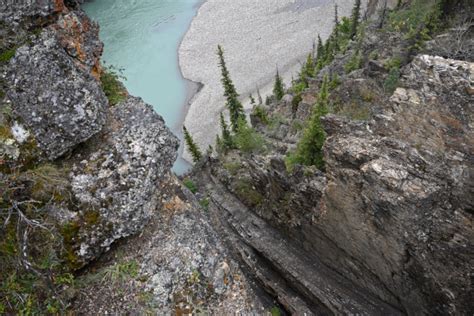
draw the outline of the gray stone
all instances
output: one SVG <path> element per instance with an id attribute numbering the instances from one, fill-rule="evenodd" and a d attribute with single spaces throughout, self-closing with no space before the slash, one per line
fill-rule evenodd
<path id="1" fill-rule="evenodd" d="M 7 69 L 6 80 L 10 87 L 6 96 L 11 100 L 13 112 L 29 130 L 48 159 L 52 161 L 99 132 L 103 128 L 106 118 L 106 111 L 108 103 L 97 79 L 92 76 L 89 70 L 83 67 L 66 53 L 52 29 L 44 31 L 38 39 L 31 45 L 24 45 L 18 49 L 15 56 L 10 62 Z"/>
<path id="2" fill-rule="evenodd" d="M 109 247 L 115 241 L 139 232 L 148 222 L 151 216 L 158 206 L 158 197 L 157 192 L 161 183 L 169 172 L 177 156 L 178 140 L 169 130 L 160 116 L 151 107 L 138 98 L 131 97 L 111 109 L 111 117 L 107 124 L 107 128 L 99 139 L 91 139 L 91 149 L 72 158 L 77 161 L 72 168 L 71 177 L 72 191 L 80 206 L 80 211 L 82 215 L 87 217 L 87 212 L 96 212 L 97 222 L 90 226 L 86 225 L 82 226 L 75 247 L 75 252 L 82 262 L 87 262 L 96 257 Z"/>

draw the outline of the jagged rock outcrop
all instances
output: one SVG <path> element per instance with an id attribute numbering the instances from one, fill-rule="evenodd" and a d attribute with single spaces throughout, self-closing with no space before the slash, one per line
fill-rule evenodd
<path id="1" fill-rule="evenodd" d="M 2 0 L 0 3 L 0 19 L 4 21 L 17 22 L 21 21 L 27 18 L 48 18 L 52 15 L 61 13 L 65 8 L 63 0 L 29 0 L 25 1 L 7 0 Z"/>
<path id="2" fill-rule="evenodd" d="M 474 97 L 472 92 L 474 64 L 421 54 L 403 69 L 401 82 L 391 98 L 373 97 L 378 103 L 371 120 L 357 121 L 334 115 L 326 116 L 323 121 L 328 138 L 324 147 L 326 165 L 324 174 L 311 168 L 297 168 L 289 174 L 285 167 L 283 157 L 276 155 L 243 155 L 229 154 L 210 164 L 211 184 L 208 188 L 217 211 L 215 215 L 230 237 L 230 244 L 261 281 L 276 295 L 289 312 L 302 313 L 308 310 L 339 314 L 381 314 L 371 306 L 390 306 L 382 314 L 472 314 L 472 281 L 470 277 L 473 256 L 472 199 L 473 139 L 472 125 Z M 363 95 L 361 87 L 370 88 L 371 80 L 353 79 L 358 74 L 352 73 L 342 87 L 353 80 L 355 87 L 353 95 Z M 341 301 L 328 292 L 306 282 L 312 276 L 347 299 Z M 291 107 L 289 102 L 281 102 L 271 112 L 284 113 L 281 107 Z M 347 88 L 338 88 L 332 93 L 344 99 Z M 280 257 L 289 252 L 294 260 L 285 261 Z M 317 263 L 323 268 L 312 269 L 306 261 Z M 358 305 L 359 295 L 372 302 Z M 291 138 L 287 135 L 277 141 L 289 142 Z M 344 290 L 344 282 L 354 292 Z M 275 143 L 271 130 L 268 139 Z M 342 274 L 345 281 L 335 281 Z"/>
<path id="3" fill-rule="evenodd" d="M 78 204 L 77 206 L 79 213 L 77 219 L 94 216 L 95 220 L 87 225 L 77 225 L 77 235 L 73 241 L 72 249 L 77 256 L 77 261 L 86 263 L 98 256 L 116 240 L 132 235 L 141 231 L 158 207 L 157 192 L 177 157 L 178 140 L 167 128 L 163 120 L 152 108 L 140 99 L 131 97 L 111 109 L 110 117 L 105 129 L 98 140 L 94 139 L 72 157 L 71 184 L 71 191 Z"/>
<path id="4" fill-rule="evenodd" d="M 105 123 L 108 104 L 99 82 L 92 76 L 89 69 L 83 69 L 77 63 L 66 51 L 57 38 L 57 33 L 47 28 L 32 45 L 25 45 L 17 49 L 14 58 L 9 62 L 5 79 L 10 84 L 7 95 L 12 104 L 13 120 L 19 120 L 34 136 L 40 148 L 49 160 L 54 160 L 84 141 L 101 131 Z"/>
<path id="5" fill-rule="evenodd" d="M 167 128 L 162 118 L 154 112 L 152 108 L 139 99 L 130 97 L 113 108 L 109 107 L 99 79 L 100 73 L 99 59 L 102 52 L 102 44 L 98 38 L 98 26 L 89 20 L 83 12 L 71 10 L 61 1 L 26 2 L 3 2 L 2 20 L 19 22 L 8 24 L 10 32 L 4 35 L 20 42 L 5 52 L 1 65 L 4 75 L 2 82 L 2 99 L 1 170 L 6 175 L 25 172 L 24 180 L 29 170 L 43 170 L 60 169 L 62 188 L 51 197 L 37 205 L 46 210 L 64 240 L 64 248 L 59 240 L 56 247 L 60 253 L 66 251 L 68 259 L 74 268 L 80 267 L 98 256 L 116 240 L 136 233 L 146 225 L 152 213 L 158 206 L 157 191 L 161 182 L 169 172 L 176 157 L 177 139 Z M 28 17 L 41 17 L 48 20 L 48 24 L 39 31 L 30 32 L 31 24 L 23 25 L 24 20 L 33 24 L 33 28 L 42 27 L 42 22 Z M 55 163 L 54 167 L 42 168 L 45 159 Z M 35 192 L 42 188 L 33 186 L 28 194 L 42 195 Z M 70 154 L 67 158 L 61 157 L 66 153 Z M 70 170 L 69 175 L 62 170 Z"/>
<path id="6" fill-rule="evenodd" d="M 123 95 L 126 99 L 113 106 L 109 104 L 100 81 L 102 73 L 99 60 L 102 52 L 102 44 L 98 37 L 98 27 L 77 6 L 78 1 L 49 1 L 1 2 L 0 55 L 0 141 L 0 278 L 12 284 L 0 291 L 0 313 L 17 313 L 20 309 L 36 314 L 65 312 L 74 297 L 74 312 L 90 314 L 117 313 L 148 313 L 152 311 L 162 313 L 210 312 L 218 314 L 262 312 L 274 303 L 272 299 L 259 292 L 232 258 L 211 226 L 204 210 L 207 199 L 203 196 L 200 202 L 180 184 L 170 170 L 176 159 L 179 142 L 152 107 L 139 98 Z M 122 262 L 118 251 L 108 252 L 114 243 L 120 251 L 124 250 L 128 261 Z M 73 273 L 82 274 L 83 269 L 88 272 L 79 278 L 81 282 L 73 283 Z M 14 287 L 27 282 L 36 284 L 30 288 Z M 16 300 L 20 294 L 28 298 L 28 303 Z M 100 262 L 90 268 L 91 262 Z"/>
<path id="7" fill-rule="evenodd" d="M 101 275 L 101 271 L 108 271 L 125 262 L 134 262 L 139 270 L 139 277 L 132 277 L 122 282 L 115 282 L 112 286 L 98 282 L 89 282 L 81 292 L 73 307 L 75 311 L 81 314 L 102 314 L 106 313 L 119 314 L 125 311 L 134 314 L 156 313 L 161 314 L 197 314 L 201 313 L 217 315 L 264 313 L 264 308 L 273 302 L 264 300 L 265 296 L 257 291 L 227 250 L 220 237 L 210 225 L 209 215 L 199 204 L 191 192 L 183 187 L 176 178 L 170 177 L 161 188 L 162 197 L 159 211 L 154 212 L 149 225 L 144 228 L 139 235 L 117 246 L 110 255 L 112 259 L 92 268 L 90 275 Z M 86 280 L 90 276 L 86 274 L 79 281 Z"/>

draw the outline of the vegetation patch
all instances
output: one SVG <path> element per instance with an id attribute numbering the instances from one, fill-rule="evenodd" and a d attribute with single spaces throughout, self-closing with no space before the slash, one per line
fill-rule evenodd
<path id="1" fill-rule="evenodd" d="M 241 179 L 236 181 L 235 190 L 240 199 L 247 205 L 251 207 L 256 207 L 261 205 L 264 201 L 264 196 L 256 190 L 256 189 L 249 180 Z"/>
<path id="2" fill-rule="evenodd" d="M 262 106 L 256 106 L 253 110 L 252 114 L 260 120 L 260 122 L 266 125 L 269 122 L 268 117 L 266 112 L 263 108 Z"/>
<path id="3" fill-rule="evenodd" d="M 234 176 L 237 175 L 238 171 L 242 168 L 242 164 L 238 162 L 225 162 L 227 163 L 223 163 L 223 167 L 228 171 L 229 171 L 230 174 Z"/>
<path id="4" fill-rule="evenodd" d="M 8 49 L 7 49 L 1 52 L 0 53 L 0 63 L 6 63 L 12 59 L 15 55 L 16 51 L 16 47 Z"/>
<path id="5" fill-rule="evenodd" d="M 102 88 L 105 94 L 109 101 L 109 105 L 113 106 L 126 99 L 128 94 L 121 80 L 126 80 L 122 73 L 122 70 L 116 68 L 112 66 L 107 66 L 103 71 L 100 78 Z"/>
<path id="6" fill-rule="evenodd" d="M 197 193 L 198 189 L 197 184 L 196 186 L 195 182 L 188 178 L 187 178 L 183 180 L 183 182 L 184 186 L 190 190 L 193 194 Z"/>
<path id="7" fill-rule="evenodd" d="M 252 153 L 263 152 L 265 148 L 265 143 L 264 139 L 261 134 L 257 133 L 253 128 L 248 125 L 245 119 L 241 119 L 239 123 L 239 127 L 237 132 L 234 136 L 234 141 L 236 146 L 239 150 L 245 153 Z"/>

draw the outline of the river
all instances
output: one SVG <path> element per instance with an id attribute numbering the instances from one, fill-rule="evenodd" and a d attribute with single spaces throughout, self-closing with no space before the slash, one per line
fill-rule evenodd
<path id="1" fill-rule="evenodd" d="M 123 74 L 126 79 L 124 83 L 129 92 L 133 95 L 141 97 L 155 109 L 164 119 L 174 133 L 181 137 L 181 127 L 184 119 L 188 98 L 191 92 L 191 84 L 183 79 L 178 63 L 178 47 L 191 22 L 197 11 L 200 0 L 94 0 L 84 3 L 83 8 L 89 16 L 100 24 L 100 37 L 104 44 L 103 62 L 107 65 L 112 65 L 123 70 Z M 173 169 L 178 175 L 189 169 L 189 164 L 179 157 Z"/>

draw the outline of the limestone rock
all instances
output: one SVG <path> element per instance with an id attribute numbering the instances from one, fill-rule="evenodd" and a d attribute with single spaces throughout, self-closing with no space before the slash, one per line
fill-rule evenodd
<path id="1" fill-rule="evenodd" d="M 106 110 L 108 103 L 98 81 L 93 77 L 88 69 L 80 66 L 64 49 L 53 30 L 47 29 L 41 35 L 32 45 L 24 45 L 17 50 L 15 56 L 10 62 L 7 69 L 6 80 L 10 86 L 6 96 L 12 101 L 13 114 L 20 119 L 33 135 L 47 159 L 54 160 L 103 129 L 106 118 Z"/>
<path id="2" fill-rule="evenodd" d="M 91 223 L 82 225 L 73 246 L 79 262 L 88 262 L 104 251 L 115 241 L 139 232 L 146 224 L 158 206 L 158 193 L 161 183 L 169 172 L 177 156 L 178 140 L 169 130 L 160 116 L 139 98 L 131 97 L 111 109 L 111 117 L 101 138 L 90 140 L 90 150 L 80 152 L 71 159 L 78 161 L 73 165 L 71 175 L 72 191 L 80 206 L 80 212 L 83 217 L 96 217 Z"/>

